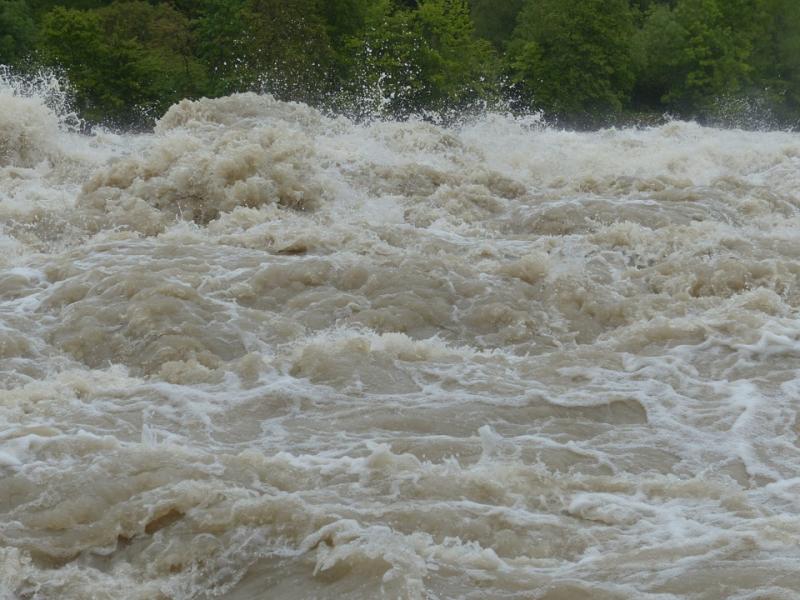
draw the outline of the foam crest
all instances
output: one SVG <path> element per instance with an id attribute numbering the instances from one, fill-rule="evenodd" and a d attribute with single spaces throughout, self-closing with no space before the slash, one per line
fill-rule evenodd
<path id="1" fill-rule="evenodd" d="M 313 142 L 298 125 L 305 122 L 293 113 L 302 113 L 312 125 L 320 126 L 321 117 L 302 107 L 290 112 L 283 103 L 253 95 L 211 101 L 184 102 L 171 109 L 156 128 L 157 134 L 139 154 L 126 157 L 95 173 L 85 185 L 78 204 L 99 220 L 97 227 L 121 225 L 146 233 L 159 232 L 178 217 L 204 224 L 237 207 L 257 208 L 268 203 L 299 210 L 313 210 L 322 200 L 324 193 Z"/>
<path id="2" fill-rule="evenodd" d="M 37 85 L 23 86 L 26 81 L 14 77 L 7 71 L 0 71 L 0 167 L 16 167 L 31 168 L 45 160 L 56 161 L 60 154 L 57 143 L 62 118 L 47 104 L 47 98 L 42 96 L 42 86 Z M 57 83 L 53 80 L 48 83 L 58 92 Z"/>

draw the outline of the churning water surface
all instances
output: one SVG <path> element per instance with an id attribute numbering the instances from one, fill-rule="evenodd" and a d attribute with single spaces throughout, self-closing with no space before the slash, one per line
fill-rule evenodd
<path id="1" fill-rule="evenodd" d="M 9 85 L 0 91 L 0 598 L 6 599 L 547 599 L 798 599 L 800 593 L 800 135 L 719 130 L 679 121 L 652 128 L 575 133 L 495 114 L 450 129 L 416 121 L 360 124 L 256 94 L 180 103 L 169 110 L 151 134 L 76 133 L 36 95 L 16 94 Z"/>

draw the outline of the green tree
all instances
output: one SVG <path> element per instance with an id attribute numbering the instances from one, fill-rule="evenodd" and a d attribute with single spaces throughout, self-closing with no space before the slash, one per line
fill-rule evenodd
<path id="1" fill-rule="evenodd" d="M 502 2 L 495 0 L 470 0 L 470 8 L 477 35 L 492 42 L 496 49 L 502 50 L 512 34 L 517 22 L 518 15 L 523 5 L 524 0 L 506 0 Z"/>
<path id="2" fill-rule="evenodd" d="M 755 84 L 767 94 L 774 110 L 781 119 L 796 121 L 800 116 L 800 4 L 794 0 L 766 0 L 764 7 L 764 19 L 762 33 L 757 36 L 752 60 L 754 69 Z"/>
<path id="3" fill-rule="evenodd" d="M 33 50 L 35 40 L 36 28 L 31 10 L 24 0 L 0 0 L 0 64 L 15 64 L 22 59 Z"/>
<path id="4" fill-rule="evenodd" d="M 370 0 L 329 0 L 322 3 L 321 13 L 327 25 L 330 39 L 338 46 L 343 44 L 346 38 L 360 35 L 366 27 L 371 13 L 371 8 L 375 3 Z"/>
<path id="5" fill-rule="evenodd" d="M 76 100 L 84 115 L 93 120 L 109 119 L 118 124 L 133 123 L 146 113 L 157 116 L 176 100 L 192 94 L 204 76 L 203 68 L 192 58 L 187 19 L 168 5 L 155 5 L 135 0 L 93 10 L 80 10 L 58 7 L 45 14 L 41 31 L 43 52 L 50 62 L 65 68 L 76 91 Z"/>
<path id="6" fill-rule="evenodd" d="M 255 88 L 258 77 L 254 58 L 255 52 L 252 41 L 253 37 L 250 27 L 254 19 L 247 7 L 246 0 L 205 0 L 197 4 L 197 14 L 192 26 L 195 39 L 197 56 L 210 75 L 205 92 L 211 96 L 218 96 Z"/>
<path id="7" fill-rule="evenodd" d="M 585 119 L 619 112 L 628 101 L 634 78 L 631 50 L 631 40 L 634 32 L 633 19 L 627 0 L 528 0 L 521 13 L 512 40 L 509 45 L 506 62 L 511 78 L 524 102 L 551 113 Z"/>
<path id="8" fill-rule="evenodd" d="M 282 98 L 298 100 L 314 103 L 323 101 L 331 90 L 335 79 L 335 59 L 327 28 L 316 0 L 250 0 L 248 9 L 254 17 L 250 29 L 255 50 L 254 64 L 266 85 L 266 90 Z"/>
<path id="9" fill-rule="evenodd" d="M 476 37 L 466 0 L 422 0 L 417 9 L 394 9 L 386 2 L 377 22 L 370 24 L 363 38 L 351 40 L 351 48 L 357 53 L 360 72 L 366 80 L 364 89 L 379 89 L 384 108 L 393 114 L 407 114 L 423 110 L 442 110 L 463 108 L 480 99 L 489 96 L 493 88 L 496 56 L 489 43 Z"/>
<path id="10" fill-rule="evenodd" d="M 653 102 L 657 96 L 667 106 L 685 114 L 710 111 L 720 98 L 743 93 L 747 90 L 752 74 L 751 57 L 763 18 L 759 0 L 679 0 L 674 9 L 658 5 L 650 10 L 636 43 L 639 69 L 639 95 L 648 102 Z"/>
<path id="11" fill-rule="evenodd" d="M 313 102 L 320 101 L 332 87 L 332 81 L 335 77 L 335 58 L 329 35 L 328 27 L 315 0 L 297 0 L 290 2 L 279 0 L 205 0 L 193 27 L 196 38 L 198 55 L 213 76 L 209 92 L 215 95 L 262 88 L 282 98 Z"/>
<path id="12" fill-rule="evenodd" d="M 155 104 L 162 108 L 187 96 L 192 96 L 203 90 L 205 71 L 194 56 L 195 50 L 189 19 L 169 4 L 152 4 L 139 0 L 130 0 L 123 2 L 117 2 L 98 10 L 108 37 L 134 43 L 138 47 L 140 67 L 151 80 L 147 91 L 155 100 Z"/>
<path id="13" fill-rule="evenodd" d="M 687 33 L 687 43 L 680 56 L 681 61 L 678 72 L 683 78 L 683 85 L 670 91 L 665 98 L 667 102 L 682 107 L 692 106 L 705 108 L 720 96 L 738 92 L 746 83 L 750 70 L 748 61 L 752 48 L 751 32 L 749 27 L 743 30 L 736 29 L 720 0 L 681 0 L 675 10 L 676 19 Z M 734 5 L 729 0 L 724 0 L 727 7 Z M 737 24 L 745 24 L 740 19 Z"/>
<path id="14" fill-rule="evenodd" d="M 684 49 L 688 44 L 689 33 L 677 20 L 673 12 L 668 6 L 658 5 L 651 7 L 646 16 L 643 25 L 634 38 L 634 63 L 636 71 L 636 82 L 633 97 L 635 106 L 640 109 L 649 109 L 663 110 L 671 91 L 682 87 L 685 76 L 682 65 Z"/>
<path id="15" fill-rule="evenodd" d="M 41 59 L 66 71 L 76 92 L 76 104 L 86 118 L 124 124 L 140 120 L 142 112 L 156 116 L 177 99 L 201 95 L 218 96 L 246 90 L 267 91 L 282 99 L 297 100 L 362 115 L 378 111 L 397 116 L 427 111 L 459 110 L 495 99 L 506 81 L 511 83 L 512 99 L 525 109 L 540 108 L 573 123 L 597 124 L 620 115 L 625 108 L 661 112 L 666 109 L 690 118 L 767 104 L 786 121 L 800 119 L 800 0 L 87 0 L 0 0 L 0 62 L 20 66 Z"/>

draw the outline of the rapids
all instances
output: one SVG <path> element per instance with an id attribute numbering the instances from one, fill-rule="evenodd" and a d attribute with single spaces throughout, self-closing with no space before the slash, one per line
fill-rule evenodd
<path id="1" fill-rule="evenodd" d="M 7 83 L 0 87 L 0 596 L 3 600 L 505 598 L 560 600 L 787 599 L 800 597 L 800 136 L 792 133 L 719 130 L 679 121 L 659 127 L 577 133 L 550 128 L 536 120 L 492 114 L 447 129 L 421 121 L 356 123 L 253 94 L 178 103 L 149 134 L 81 133 L 35 93 L 20 93 Z"/>

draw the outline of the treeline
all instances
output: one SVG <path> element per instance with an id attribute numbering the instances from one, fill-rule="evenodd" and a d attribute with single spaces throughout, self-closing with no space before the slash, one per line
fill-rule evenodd
<path id="1" fill-rule="evenodd" d="M 419 112 L 439 113 L 497 106 L 519 111 L 539 110 L 566 123 L 593 125 L 665 113 L 709 120 L 752 114 L 769 115 L 775 124 L 794 125 L 800 118 L 800 0 L 169 0 L 71 0 L 0 0 L 0 62 L 23 72 L 46 66 L 63 70 L 73 85 L 77 107 L 87 119 L 122 125 L 142 123 L 184 97 L 217 96 L 248 90 L 269 91 L 277 96 L 359 116 L 376 112 L 400 117 Z"/>

